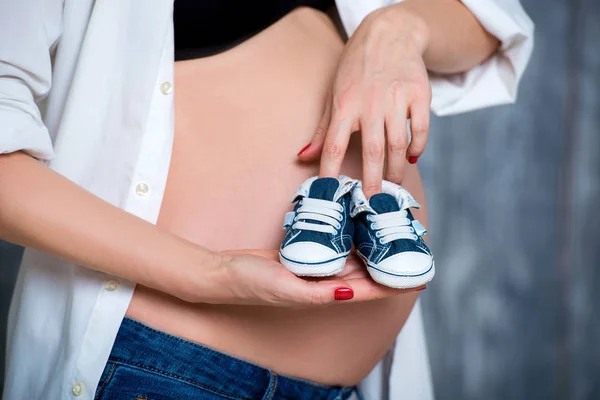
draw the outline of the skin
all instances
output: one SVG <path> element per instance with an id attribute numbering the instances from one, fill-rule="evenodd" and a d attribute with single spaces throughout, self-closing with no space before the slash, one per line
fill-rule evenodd
<path id="1" fill-rule="evenodd" d="M 39 249 L 100 271 L 118 275 L 167 292 L 188 301 L 210 303 L 303 305 L 332 303 L 334 290 L 339 287 L 349 288 L 342 281 L 306 282 L 284 273 L 274 271 L 281 268 L 272 261 L 258 256 L 226 254 L 210 251 L 186 242 L 98 199 L 22 153 L 0 155 L 0 237 L 11 242 Z M 413 118 L 422 122 L 413 132 L 416 137 L 425 136 L 428 128 L 428 108 L 423 104 L 429 104 L 428 87 L 419 59 L 425 58 L 438 71 L 466 70 L 487 57 L 497 48 L 497 41 L 484 31 L 474 18 L 457 0 L 408 0 L 402 3 L 373 13 L 361 25 L 347 46 L 333 85 L 330 123 L 326 130 L 318 129 L 310 148 L 299 157 L 303 160 L 315 159 L 325 147 L 321 163 L 321 176 L 337 175 L 351 134 L 368 107 L 359 100 L 366 89 L 377 92 L 368 98 L 391 98 L 383 85 L 373 90 L 375 77 L 384 76 L 386 82 L 411 82 L 410 76 L 418 76 L 417 83 L 399 87 L 403 99 L 417 99 L 425 115 L 417 115 Z M 371 103 L 370 109 L 376 111 L 373 124 L 376 128 L 365 132 L 365 190 L 371 194 L 379 188 L 380 173 L 383 169 L 383 108 Z M 164 271 L 164 253 L 155 250 L 141 254 L 134 251 L 142 245 L 148 248 L 164 248 L 169 255 L 180 254 L 182 267 L 176 275 Z M 378 54 L 399 54 L 407 48 L 412 51 L 405 64 L 414 63 L 409 73 L 391 72 L 404 70 Z M 241 264 L 257 270 L 259 278 L 241 282 L 233 279 Z M 403 157 L 406 147 L 402 128 L 398 122 L 398 146 L 391 146 L 390 151 Z M 389 34 L 398 38 L 380 49 L 376 47 L 376 39 Z M 367 295 L 355 290 L 355 300 L 385 297 L 386 292 Z M 408 20 L 420 25 L 413 35 L 402 27 L 402 22 Z M 404 116 L 411 109 L 414 101 L 405 101 L 396 107 Z M 367 69 L 376 60 L 383 62 L 382 73 L 373 75 L 377 68 Z M 125 241 L 115 238 L 112 232 L 122 230 L 130 233 Z M 230 287 L 240 287 L 234 293 L 222 289 L 224 281 Z M 413 146 L 410 154 L 419 155 L 423 146 Z M 401 172 L 391 176 L 397 182 Z M 40 197 L 29 196 L 34 190 Z M 147 246 L 158 242 L 162 246 Z M 55 235 L 57 228 L 63 235 Z M 265 277 L 260 274 L 269 271 Z M 206 282 L 220 282 L 215 285 Z"/>
<path id="2" fill-rule="evenodd" d="M 456 0 L 408 0 L 379 10 L 367 17 L 350 39 L 343 53 L 328 103 L 318 128 L 309 146 L 299 156 L 300 160 L 311 161 L 321 156 L 320 176 L 338 176 L 352 132 L 362 131 L 363 175 L 363 187 L 367 198 L 380 191 L 382 177 L 399 184 L 403 181 L 405 158 L 414 164 L 424 150 L 429 129 L 431 94 L 427 70 L 439 73 L 454 73 L 466 71 L 489 57 L 498 47 L 498 41 L 484 30 L 469 10 Z M 410 119 L 411 142 L 407 134 L 407 119 Z"/>
<path id="3" fill-rule="evenodd" d="M 175 66 L 175 139 L 168 181 L 158 225 L 190 241 L 215 249 L 266 249 L 262 253 L 276 260 L 283 233 L 281 227 L 282 217 L 290 208 L 289 197 L 303 180 L 318 173 L 318 163 L 296 163 L 294 150 L 310 139 L 319 122 L 329 88 L 333 85 L 344 45 L 332 24 L 323 14 L 306 8 L 295 11 L 261 33 L 228 52 L 207 58 L 178 62 Z M 416 299 L 416 292 L 404 293 L 374 284 L 361 262 L 352 259 L 342 274 L 331 279 L 342 280 L 356 292 L 355 299 L 334 306 L 306 309 L 277 309 L 261 307 L 234 307 L 197 305 L 178 302 L 138 286 L 127 315 L 156 328 L 272 369 L 276 372 L 326 384 L 353 385 L 362 379 L 385 353 L 402 327 Z M 360 136 L 352 138 L 342 164 L 342 173 L 360 178 L 362 166 Z M 424 205 L 424 197 L 417 168 L 407 164 L 402 184 Z M 359 293 L 381 296 L 379 300 L 356 302 Z M 417 210 L 414 216 L 426 225 L 425 211 Z"/>
<path id="4" fill-rule="evenodd" d="M 41 250 L 76 264 L 123 278 L 172 295 L 189 303 L 316 307 L 335 302 L 333 294 L 336 288 L 351 288 L 341 279 L 316 282 L 300 279 L 283 269 L 273 256 L 265 257 L 261 251 L 236 252 L 218 252 L 209 250 L 130 214 L 105 202 L 21 152 L 0 156 L 0 238 L 16 244 Z M 363 301 L 384 297 L 387 291 L 373 292 L 371 283 L 366 278 L 354 284 L 355 301 Z M 169 268 L 175 264 L 177 269 Z"/>
<path id="5" fill-rule="evenodd" d="M 415 293 L 393 291 L 373 283 L 353 260 L 342 276 L 318 281 L 297 278 L 283 269 L 270 250 L 245 250 L 225 251 L 226 247 L 213 246 L 202 223 L 195 223 L 196 231 L 183 231 L 183 226 L 163 216 L 178 206 L 164 204 L 159 225 L 155 226 L 104 202 L 25 154 L 18 152 L 0 157 L 0 237 L 11 242 L 41 250 L 80 265 L 139 283 L 142 290 L 134 296 L 133 307 L 141 305 L 136 316 L 149 322 L 157 315 L 170 316 L 175 307 L 181 307 L 180 319 L 193 322 L 198 320 L 198 309 L 203 310 L 208 325 L 198 325 L 196 334 L 213 335 L 199 342 L 227 343 L 227 331 L 218 326 L 234 326 L 241 321 L 261 338 L 270 333 L 260 321 L 285 321 L 290 326 L 304 320 L 289 317 L 290 310 L 303 310 L 306 318 L 315 318 L 313 326 L 326 328 L 326 347 L 313 342 L 317 353 L 323 355 L 340 340 L 334 333 L 340 324 L 329 327 L 326 322 L 341 314 L 351 317 L 342 323 L 363 335 L 373 334 L 369 324 L 355 324 L 359 312 L 363 321 L 373 315 L 371 303 L 398 314 L 378 349 L 367 356 L 324 367 L 331 375 L 314 377 L 314 359 L 304 356 L 302 347 L 292 359 L 301 365 L 277 365 L 277 358 L 259 359 L 271 349 L 252 342 L 251 337 L 230 352 L 256 351 L 245 357 L 286 373 L 330 384 L 350 384 L 359 380 L 381 356 L 403 324 L 416 297 Z M 318 115 L 312 129 L 318 131 L 312 147 L 299 158 L 305 161 L 316 159 L 325 147 L 320 175 L 337 175 L 349 148 L 350 133 L 365 124 L 362 152 L 364 163 L 363 177 L 372 192 L 378 189 L 377 179 L 381 179 L 385 157 L 382 145 L 390 123 L 395 123 L 394 137 L 403 138 L 401 122 L 384 119 L 396 109 L 417 119 L 415 102 L 425 85 L 418 86 L 410 77 L 423 72 L 418 61 L 439 71 L 466 70 L 491 54 L 497 43 L 486 47 L 490 38 L 458 1 L 409 1 L 371 14 L 361 25 L 340 56 L 338 71 L 331 76 L 331 106 L 321 105 L 332 112 L 326 129 L 318 129 Z M 393 146 L 393 168 L 396 180 L 408 176 L 419 177 L 415 169 L 410 175 L 404 161 L 406 145 Z M 333 292 L 339 288 L 353 289 L 354 298 L 343 303 L 345 307 L 323 307 L 337 303 Z M 416 28 L 408 32 L 402 22 L 421 21 L 425 36 L 416 35 Z M 187 188 L 183 186 L 172 193 L 183 202 Z M 293 343 L 283 342 L 277 350 L 293 351 Z M 428 114 L 428 99 L 419 99 L 424 114 Z M 174 333 L 184 337 L 194 335 L 187 323 L 188 330 Z M 415 193 L 418 185 L 406 185 L 420 202 L 423 198 Z M 399 96 L 391 96 L 386 88 L 389 82 Z M 233 336 L 226 345 L 234 345 L 239 336 Z M 300 333 L 303 323 L 290 331 Z M 261 306 L 257 308 L 240 308 L 239 305 Z M 359 343 L 345 342 L 353 349 Z M 250 248 L 273 248 L 259 245 Z M 447 46 L 446 40 L 456 45 Z"/>

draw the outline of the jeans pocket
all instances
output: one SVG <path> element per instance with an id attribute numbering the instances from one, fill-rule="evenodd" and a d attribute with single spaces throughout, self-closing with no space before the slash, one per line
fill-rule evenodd
<path id="1" fill-rule="evenodd" d="M 196 382 L 164 372 L 157 370 L 109 362 L 106 367 L 96 391 L 95 400 L 222 400 L 226 399 L 237 400 L 241 398 L 231 394 L 223 393 L 209 387 L 205 387 Z"/>

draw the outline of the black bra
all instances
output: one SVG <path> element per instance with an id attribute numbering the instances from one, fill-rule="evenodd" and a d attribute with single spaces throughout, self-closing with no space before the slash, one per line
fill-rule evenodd
<path id="1" fill-rule="evenodd" d="M 299 6 L 305 6 L 325 11 L 329 6 L 334 4 L 334 0 L 179 0 L 174 0 L 175 61 L 211 56 L 231 48 L 263 30 Z"/>

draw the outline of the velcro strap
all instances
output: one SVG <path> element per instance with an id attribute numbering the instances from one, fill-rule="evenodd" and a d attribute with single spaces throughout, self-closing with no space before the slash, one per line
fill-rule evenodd
<path id="1" fill-rule="evenodd" d="M 425 228 L 419 221 L 415 220 L 413 220 L 412 223 L 413 229 L 414 227 L 415 233 L 419 236 L 423 236 L 427 234 L 427 230 Z"/>
<path id="2" fill-rule="evenodd" d="M 295 213 L 294 211 L 290 211 L 285 214 L 284 221 L 283 229 L 288 229 L 290 228 L 294 221 Z"/>

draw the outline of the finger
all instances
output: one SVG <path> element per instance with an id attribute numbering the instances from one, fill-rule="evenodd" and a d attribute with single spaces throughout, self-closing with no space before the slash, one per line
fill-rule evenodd
<path id="1" fill-rule="evenodd" d="M 287 296 L 292 302 L 299 306 L 322 306 L 334 303 L 351 300 L 354 296 L 354 290 L 348 283 L 342 280 L 307 281 L 299 278 L 287 289 Z"/>
<path id="2" fill-rule="evenodd" d="M 427 141 L 430 122 L 430 108 L 428 102 L 418 99 L 412 103 L 410 110 L 411 141 L 407 150 L 408 160 L 410 164 L 415 164 L 423 152 L 425 148 Z"/>
<path id="3" fill-rule="evenodd" d="M 324 306 L 337 303 L 346 302 L 362 302 L 382 299 L 410 293 L 417 293 L 426 288 L 425 284 L 419 287 L 406 289 L 400 289 L 392 288 L 378 284 L 369 277 L 344 280 L 306 281 L 297 277 L 291 285 L 289 279 L 286 285 L 281 285 L 288 288 L 284 294 L 279 294 L 277 300 L 270 302 L 275 305 L 284 306 L 307 307 Z"/>
<path id="4" fill-rule="evenodd" d="M 386 172 L 385 176 L 387 180 L 397 184 L 401 184 L 403 177 L 404 167 L 406 160 L 406 154 L 408 142 L 406 112 L 406 105 L 404 103 L 391 107 L 386 117 L 387 160 Z"/>
<path id="5" fill-rule="evenodd" d="M 381 191 L 384 163 L 385 149 L 384 124 L 383 117 L 379 118 L 372 118 L 366 121 L 361 121 L 362 146 L 363 166 L 363 190 L 367 198 Z"/>
<path id="6" fill-rule="evenodd" d="M 325 140 L 329 125 L 331 121 L 332 99 L 331 92 L 327 97 L 325 105 L 325 109 L 318 125 L 315 133 L 310 143 L 301 150 L 298 154 L 298 158 L 302 161 L 309 161 L 317 159 L 321 154 Z"/>
<path id="7" fill-rule="evenodd" d="M 269 301 L 272 305 L 302 307 L 311 307 L 320 306 L 347 301 L 354 302 L 361 302 L 375 300 L 409 293 L 418 292 L 426 288 L 426 284 L 416 288 L 402 289 L 396 289 L 378 284 L 369 277 L 315 281 L 307 281 L 286 271 L 285 278 L 277 279 L 276 286 L 279 292 Z"/>
<path id="8" fill-rule="evenodd" d="M 333 111 L 330 125 L 327 131 L 325 140 L 323 146 L 320 165 L 319 177 L 338 177 L 345 154 L 347 150 L 348 144 L 354 123 L 354 120 L 349 118 L 341 118 L 337 112 Z"/>
<path id="9" fill-rule="evenodd" d="M 418 292 L 424 288 L 425 286 L 415 288 L 403 289 L 397 289 L 381 285 L 369 278 L 361 278 L 357 279 L 352 279 L 347 281 L 348 284 L 351 284 L 354 291 L 354 296 L 351 302 L 360 302 L 376 300 L 400 295 L 405 294 Z"/>

